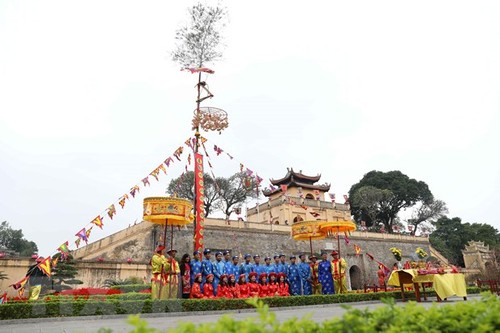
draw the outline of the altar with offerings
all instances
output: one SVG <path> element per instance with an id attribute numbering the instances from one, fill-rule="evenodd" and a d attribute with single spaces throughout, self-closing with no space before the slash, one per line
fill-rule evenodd
<path id="1" fill-rule="evenodd" d="M 426 301 L 425 288 L 424 284 L 431 283 L 437 295 L 438 301 L 445 299 L 452 296 L 456 296 L 463 297 L 465 301 L 467 297 L 466 285 L 464 275 L 460 273 L 436 273 L 420 272 L 416 269 L 406 269 L 402 270 L 396 270 L 392 272 L 387 283 L 389 285 L 401 287 L 403 301 L 405 300 L 404 295 L 404 285 L 413 285 L 417 302 L 421 302 L 420 291 L 420 286 L 422 286 L 424 294 L 424 298 Z"/>

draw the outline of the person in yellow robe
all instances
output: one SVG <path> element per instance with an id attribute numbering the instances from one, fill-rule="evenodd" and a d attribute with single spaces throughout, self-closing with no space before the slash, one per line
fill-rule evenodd
<path id="1" fill-rule="evenodd" d="M 347 293 L 347 284 L 346 275 L 347 263 L 344 258 L 339 258 L 338 252 L 334 250 L 331 254 L 333 258 L 332 263 L 331 261 L 332 267 L 332 272 L 335 290 L 336 293 Z"/>
<path id="2" fill-rule="evenodd" d="M 319 264 L 317 261 L 317 256 L 313 254 L 309 256 L 311 271 L 311 282 L 313 295 L 318 295 L 322 294 L 322 287 L 320 282 L 319 281 L 319 276 L 318 272 L 319 268 Z"/>
<path id="3" fill-rule="evenodd" d="M 169 268 L 166 272 L 166 279 L 167 299 L 179 298 L 179 284 L 180 278 L 179 280 L 180 268 L 179 263 L 176 261 L 175 256 L 177 251 L 171 248 L 167 253 L 168 256 L 166 260 Z"/>
<path id="4" fill-rule="evenodd" d="M 155 252 L 152 257 L 150 263 L 152 267 L 151 290 L 151 295 L 152 299 L 166 299 L 168 295 L 168 288 L 166 288 L 166 272 L 170 270 L 170 265 L 167 260 L 163 254 L 165 247 L 160 245 L 156 248 Z"/>

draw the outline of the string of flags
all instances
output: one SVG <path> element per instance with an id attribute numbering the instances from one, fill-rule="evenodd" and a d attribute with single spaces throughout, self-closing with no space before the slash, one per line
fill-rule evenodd
<path id="1" fill-rule="evenodd" d="M 172 157 L 181 162 L 181 156 L 184 151 L 184 147 L 180 146 L 174 151 L 172 155 L 167 158 L 137 184 L 131 187 L 129 191 L 120 196 L 117 201 L 108 206 L 108 207 L 94 218 L 85 226 L 75 233 L 76 238 L 73 242 L 78 249 L 82 241 L 88 244 L 94 225 L 103 230 L 105 215 L 112 221 L 117 212 L 116 205 L 118 205 L 125 210 L 126 203 L 131 197 L 134 198 L 141 191 L 141 182 L 143 188 L 150 186 L 150 176 L 159 181 L 160 172 L 167 176 L 167 170 L 175 161 Z M 51 276 L 51 269 L 57 265 L 58 261 L 57 257 L 52 260 L 52 255 L 45 258 L 36 265 L 47 275 Z M 56 253 L 60 253 L 61 260 L 65 260 L 69 256 L 70 248 L 70 241 L 65 241 L 56 249 Z M 19 281 L 11 285 L 15 290 L 18 290 L 20 297 L 24 292 L 24 286 L 29 278 L 29 274 Z M 184 143 L 191 148 L 195 139 L 190 138 Z M 190 162 L 190 153 L 188 159 Z M 187 169 L 187 164 L 185 168 Z"/>

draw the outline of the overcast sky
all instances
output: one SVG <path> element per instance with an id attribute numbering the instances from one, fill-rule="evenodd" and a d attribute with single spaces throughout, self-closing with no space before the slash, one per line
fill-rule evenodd
<path id="1" fill-rule="evenodd" d="M 435 197 L 447 203 L 450 217 L 460 217 L 463 222 L 488 223 L 500 230 L 497 208 L 500 201 L 499 117 L 500 101 L 500 8 L 499 1 L 254 1 L 250 2 L 228 1 L 229 22 L 226 29 L 224 59 L 210 66 L 216 74 L 203 76 L 215 97 L 203 104 L 227 110 L 231 125 L 222 133 L 204 133 L 216 176 L 228 176 L 238 171 L 240 162 L 266 180 L 284 177 L 288 166 L 309 175 L 322 174 L 320 182 L 331 182 L 331 191 L 340 198 L 368 172 L 398 170 L 410 177 L 426 183 Z M 144 188 L 141 181 L 191 136 L 191 120 L 195 104 L 196 76 L 182 70 L 169 56 L 175 45 L 175 31 L 187 17 L 187 1 L 154 1 L 0 1 L 0 222 L 5 220 L 38 244 L 41 255 L 52 255 L 65 240 L 74 248 L 75 234 L 133 186 L 141 185 L 141 193 L 120 209 L 112 222 L 106 216 L 103 231 L 93 228 L 92 242 L 142 219 L 142 198 L 163 194 L 170 180 L 180 175 L 187 162 L 176 162 L 158 182 L 151 178 L 152 187 Z M 234 156 L 234 160 L 213 154 L 213 144 Z"/>

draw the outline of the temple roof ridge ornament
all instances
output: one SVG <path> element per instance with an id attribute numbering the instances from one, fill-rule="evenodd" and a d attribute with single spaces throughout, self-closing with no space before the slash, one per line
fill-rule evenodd
<path id="1" fill-rule="evenodd" d="M 299 172 L 295 172 L 292 168 L 287 168 L 287 173 L 283 178 L 275 180 L 274 179 L 270 179 L 270 181 L 273 185 L 278 186 L 283 184 L 284 185 L 292 180 L 296 180 L 302 183 L 310 184 L 311 185 L 318 181 L 321 177 L 321 173 L 315 176 L 308 176 L 303 174 L 301 169 Z"/>
<path id="2" fill-rule="evenodd" d="M 264 190 L 263 193 L 265 196 L 269 196 L 275 193 L 282 192 L 281 185 L 286 185 L 286 187 L 300 187 L 306 189 L 314 190 L 318 190 L 323 192 L 327 192 L 330 190 L 331 184 L 327 183 L 321 184 L 314 184 L 321 178 L 321 174 L 314 176 L 308 176 L 302 173 L 302 170 L 296 172 L 291 168 L 287 168 L 287 174 L 283 178 L 279 179 L 270 179 L 271 184 L 278 187 L 272 190 Z"/>

